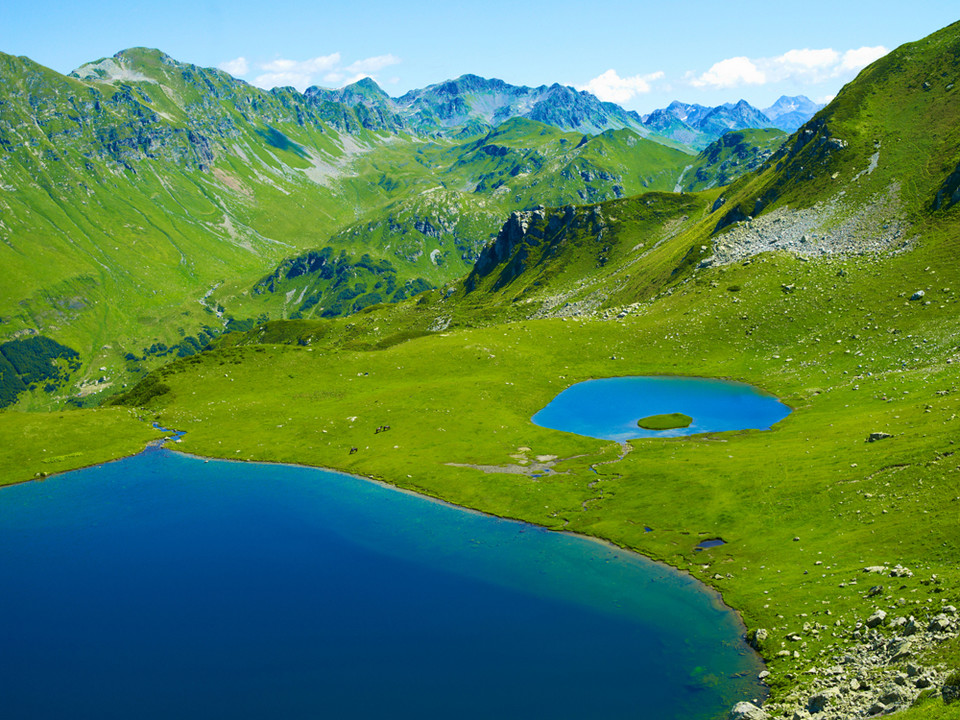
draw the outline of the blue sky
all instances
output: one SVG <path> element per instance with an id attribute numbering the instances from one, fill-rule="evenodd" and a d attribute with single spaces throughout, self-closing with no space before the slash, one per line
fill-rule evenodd
<path id="1" fill-rule="evenodd" d="M 903 43 L 916 40 L 960 19 L 960 6 L 953 0 L 851 2 L 812 0 L 796 3 L 641 0 L 617 5 L 557 0 L 552 2 L 491 0 L 469 3 L 405 2 L 378 0 L 338 2 L 279 0 L 174 0 L 146 3 L 112 0 L 4 0 L 0 5 L 0 52 L 26 56 L 61 73 L 132 46 L 157 47 L 180 61 L 222 67 L 256 85 L 337 86 L 369 74 L 392 96 L 469 72 L 519 85 L 562 84 L 590 90 L 601 97 L 644 113 L 676 99 L 710 105 L 744 98 L 759 108 L 768 106 L 782 94 L 804 94 L 817 101 L 831 97 L 868 62 Z"/>

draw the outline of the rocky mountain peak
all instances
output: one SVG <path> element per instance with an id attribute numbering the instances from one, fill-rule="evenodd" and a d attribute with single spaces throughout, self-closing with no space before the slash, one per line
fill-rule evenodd
<path id="1" fill-rule="evenodd" d="M 824 106 L 823 105 L 815 103 L 807 97 L 803 95 L 795 96 L 787 96 L 783 95 L 771 106 L 763 110 L 764 114 L 768 116 L 771 120 L 775 120 L 779 117 L 788 113 L 799 112 L 813 114 Z"/>

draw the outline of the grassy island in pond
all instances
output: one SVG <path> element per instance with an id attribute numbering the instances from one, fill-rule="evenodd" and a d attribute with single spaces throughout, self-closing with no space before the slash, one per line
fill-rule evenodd
<path id="1" fill-rule="evenodd" d="M 692 422 L 692 417 L 681 413 L 670 413 L 650 416 L 638 420 L 637 425 L 643 429 L 656 431 L 685 428 L 690 426 Z"/>

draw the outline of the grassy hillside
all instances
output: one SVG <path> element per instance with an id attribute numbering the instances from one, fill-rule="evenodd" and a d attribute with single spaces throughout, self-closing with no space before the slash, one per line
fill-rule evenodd
<path id="1" fill-rule="evenodd" d="M 771 158 L 764 173 L 737 181 L 725 194 L 728 200 L 724 221 L 730 222 L 785 206 L 806 208 L 843 194 L 840 202 L 849 208 L 859 204 L 876 204 L 880 198 L 890 193 L 895 204 L 888 214 L 903 214 L 908 220 L 925 217 L 934 203 L 939 190 L 960 161 L 960 145 L 958 89 L 955 84 L 960 70 L 960 27 L 956 23 L 920 41 L 900 47 L 862 71 L 856 80 L 844 87 L 834 100 L 805 125 Z"/>

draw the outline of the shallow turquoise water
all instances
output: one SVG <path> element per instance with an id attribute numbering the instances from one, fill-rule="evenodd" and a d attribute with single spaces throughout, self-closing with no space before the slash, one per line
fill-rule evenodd
<path id="1" fill-rule="evenodd" d="M 748 384 L 705 378 L 658 376 L 645 377 L 620 377 L 590 380 L 573 385 L 562 392 L 542 410 L 533 416 L 532 421 L 540 426 L 596 438 L 621 441 L 638 438 L 687 436 L 698 433 L 750 429 L 766 430 L 790 414 L 792 410 L 774 397 L 764 394 Z M 637 421 L 646 417 L 670 413 L 682 413 L 694 419 L 690 427 L 661 431 L 646 430 L 637 426 Z"/>
<path id="2" fill-rule="evenodd" d="M 153 447 L 137 457 L 0 490 L 0 716 L 14 718 L 665 718 L 709 718 L 724 714 L 737 700 L 758 697 L 758 658 L 743 644 L 735 617 L 691 579 L 602 544 L 456 508 L 345 475 L 300 467 L 204 461 Z"/>

